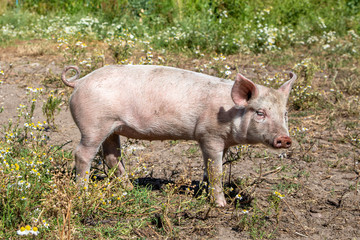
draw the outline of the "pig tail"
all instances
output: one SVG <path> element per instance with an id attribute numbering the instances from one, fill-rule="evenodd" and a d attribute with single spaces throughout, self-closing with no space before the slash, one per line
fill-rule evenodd
<path id="1" fill-rule="evenodd" d="M 76 66 L 69 66 L 65 67 L 61 75 L 61 79 L 64 83 L 66 85 L 73 88 L 77 85 L 76 84 L 75 80 L 77 80 L 80 76 L 80 69 Z M 75 76 L 72 77 L 68 79 L 66 79 L 66 73 L 71 69 L 75 71 Z"/>

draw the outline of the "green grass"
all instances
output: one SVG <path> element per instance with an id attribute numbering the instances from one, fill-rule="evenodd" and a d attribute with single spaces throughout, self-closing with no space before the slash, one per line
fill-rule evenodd
<path id="1" fill-rule="evenodd" d="M 191 51 L 214 52 L 226 54 L 249 51 L 256 53 L 277 51 L 308 43 L 312 44 L 318 42 L 324 45 L 332 45 L 333 33 L 341 37 L 348 35 L 348 31 L 352 30 L 354 36 L 359 35 L 359 1 L 328 1 L 324 2 L 312 1 L 274 0 L 270 1 L 254 1 L 224 0 L 214 1 L 200 0 L 195 2 L 186 0 L 158 1 L 149 0 L 77 1 L 58 1 L 30 0 L 21 2 L 20 6 L 9 5 L 6 12 L 0 18 L 0 24 L 3 28 L 0 38 L 4 43 L 16 39 L 45 38 L 62 36 L 81 33 L 81 37 L 100 39 L 106 39 L 119 36 L 126 30 L 139 39 L 151 42 L 153 48 L 187 52 Z M 340 48 L 346 51 L 358 48 L 357 44 L 353 43 Z"/>

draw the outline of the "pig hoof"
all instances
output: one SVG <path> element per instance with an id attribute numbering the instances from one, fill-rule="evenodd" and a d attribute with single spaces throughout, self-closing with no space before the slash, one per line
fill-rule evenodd
<path id="1" fill-rule="evenodd" d="M 223 196 L 216 198 L 216 206 L 219 207 L 225 207 L 226 205 L 227 204 L 224 196 Z"/>
<path id="2" fill-rule="evenodd" d="M 129 191 L 133 190 L 134 186 L 133 188 L 133 185 L 127 177 L 123 177 L 125 178 L 119 178 L 120 183 L 121 181 L 121 185 L 125 190 Z"/>
<path id="3" fill-rule="evenodd" d="M 129 191 L 133 190 L 133 188 L 134 188 L 132 183 L 131 182 L 127 183 L 124 187 L 125 189 Z"/>

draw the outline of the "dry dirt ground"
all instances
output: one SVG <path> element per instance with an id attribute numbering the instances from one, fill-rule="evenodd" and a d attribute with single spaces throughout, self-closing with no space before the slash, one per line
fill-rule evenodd
<path id="1" fill-rule="evenodd" d="M 359 119 L 350 117 L 335 119 L 330 127 L 326 115 L 326 111 L 316 112 L 309 112 L 303 116 L 293 110 L 290 114 L 290 126 L 293 130 L 296 127 L 308 129 L 302 137 L 295 136 L 292 148 L 281 153 L 268 150 L 262 146 L 250 146 L 236 164 L 232 164 L 230 179 L 235 180 L 243 179 L 247 184 L 248 188 L 243 191 L 250 199 L 256 199 L 256 204 L 259 210 L 267 208 L 268 197 L 277 189 L 285 196 L 277 221 L 270 219 L 266 222 L 267 226 L 262 226 L 264 231 L 277 228 L 277 233 L 271 237 L 278 239 L 360 239 L 360 227 L 359 156 L 360 152 L 359 148 L 349 142 L 346 137 L 352 131 L 359 130 L 346 127 L 344 123 L 353 121 L 358 123 Z M 63 66 L 55 54 L 43 54 L 24 52 L 19 47 L 3 49 L 0 54 L 0 66 L 6 69 L 9 73 L 0 88 L 0 106 L 4 106 L 4 112 L 0 114 L 0 124 L 6 124 L 9 118 L 16 118 L 16 108 L 22 103 L 26 102 L 25 87 L 45 87 L 43 83 L 54 77 L 58 80 Z M 134 150 L 134 155 L 141 156 L 152 170 L 148 177 L 153 179 L 175 181 L 184 176 L 194 181 L 201 181 L 203 165 L 200 152 L 195 142 L 170 141 L 158 142 L 133 142 L 128 147 Z M 238 217 L 233 214 L 234 206 L 230 205 L 224 209 L 217 209 L 210 212 L 208 218 L 202 223 L 209 228 L 183 230 L 185 234 L 178 234 L 184 238 L 195 239 L 246 239 L 250 237 L 249 230 L 243 231 Z M 73 122 L 66 104 L 64 104 L 61 111 L 56 117 L 57 131 L 49 131 L 50 143 L 58 145 L 66 144 L 63 149 L 73 150 L 76 146 L 80 136 L 78 130 Z M 35 115 L 40 120 L 44 120 L 39 107 Z M 229 165 L 226 165 L 226 182 L 229 178 Z M 58 86 L 65 89 L 63 85 L 51 83 L 50 87 Z M 199 219 L 189 217 L 189 226 L 194 221 Z M 131 168 L 134 163 L 130 162 L 126 167 Z M 68 88 L 65 93 L 71 92 Z"/>

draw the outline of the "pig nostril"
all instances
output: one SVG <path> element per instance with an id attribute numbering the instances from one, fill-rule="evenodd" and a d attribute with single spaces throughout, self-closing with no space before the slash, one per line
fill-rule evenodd
<path id="1" fill-rule="evenodd" d="M 281 148 L 283 143 L 281 139 L 277 138 L 279 139 L 275 139 L 274 143 L 274 147 L 279 148 Z"/>
<path id="2" fill-rule="evenodd" d="M 290 147 L 292 143 L 291 138 L 287 137 L 288 138 L 284 140 L 284 141 L 286 145 L 285 147 L 288 148 Z"/>
<path id="3" fill-rule="evenodd" d="M 279 148 L 289 148 L 291 146 L 292 142 L 290 138 L 286 136 L 282 136 L 277 138 L 274 140 L 274 147 Z"/>

